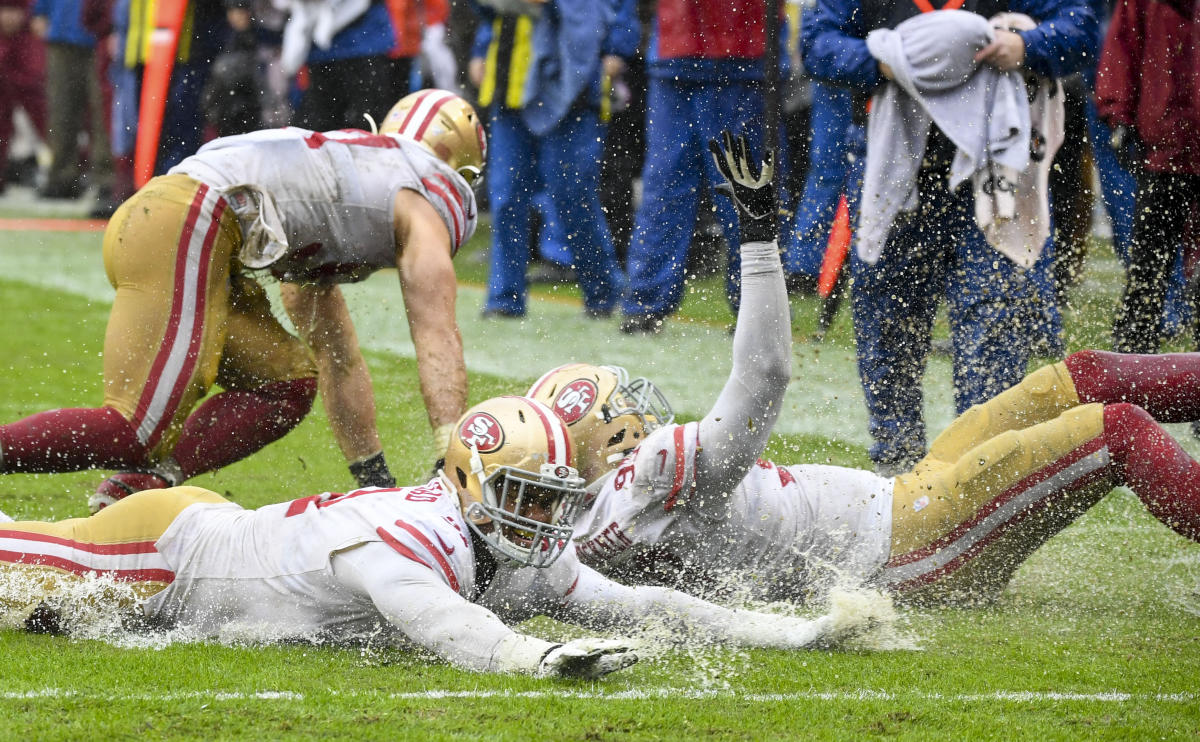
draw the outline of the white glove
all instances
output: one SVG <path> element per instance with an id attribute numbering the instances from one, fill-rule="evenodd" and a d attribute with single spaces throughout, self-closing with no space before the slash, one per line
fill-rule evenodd
<path id="1" fill-rule="evenodd" d="M 553 648 L 544 656 L 536 674 L 541 677 L 576 677 L 590 679 L 595 679 L 629 666 L 639 661 L 634 645 L 630 640 L 612 639 L 584 638 L 571 641 Z"/>

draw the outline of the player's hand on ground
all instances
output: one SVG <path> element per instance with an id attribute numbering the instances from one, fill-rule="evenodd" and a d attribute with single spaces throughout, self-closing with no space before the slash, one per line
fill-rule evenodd
<path id="1" fill-rule="evenodd" d="M 551 649 L 541 661 L 537 674 L 542 677 L 569 677 L 595 679 L 630 666 L 638 661 L 635 645 L 630 641 L 622 639 L 610 639 L 584 638 L 571 641 Z"/>
<path id="2" fill-rule="evenodd" d="M 716 165 L 726 182 L 717 186 L 716 190 L 729 198 L 734 204 L 738 213 L 742 242 L 771 242 L 777 240 L 777 206 L 773 182 L 775 151 L 768 148 L 761 165 L 751 159 L 748 142 L 743 134 L 735 139 L 727 129 L 721 133 L 721 141 L 710 140 L 709 147 Z"/>

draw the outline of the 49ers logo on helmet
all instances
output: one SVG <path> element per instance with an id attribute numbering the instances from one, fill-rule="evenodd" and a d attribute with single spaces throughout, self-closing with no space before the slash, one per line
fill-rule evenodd
<path id="1" fill-rule="evenodd" d="M 582 418 L 592 407 L 598 395 L 598 388 L 595 383 L 587 379 L 577 379 L 564 386 L 554 402 L 554 411 L 568 425 L 573 424 Z"/>
<path id="2" fill-rule="evenodd" d="M 462 441 L 469 447 L 473 446 L 481 454 L 493 452 L 502 446 L 504 441 L 503 429 L 497 420 L 489 414 L 481 412 L 472 415 L 466 419 L 460 428 L 459 434 Z"/>

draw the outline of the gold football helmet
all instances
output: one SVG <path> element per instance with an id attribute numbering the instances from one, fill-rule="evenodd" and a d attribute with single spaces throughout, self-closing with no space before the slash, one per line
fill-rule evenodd
<path id="1" fill-rule="evenodd" d="M 610 470 L 654 430 L 674 421 L 674 414 L 664 395 L 646 378 L 640 377 L 630 380 L 627 371 L 620 367 L 574 363 L 560 366 L 546 373 L 528 390 L 528 396 L 547 404 L 567 425 L 575 445 L 577 466 L 587 481 L 591 481 Z"/>
<path id="2" fill-rule="evenodd" d="M 378 129 L 379 134 L 398 134 L 420 143 L 455 170 L 470 184 L 474 184 L 482 172 L 486 159 L 486 137 L 479 118 L 470 103 L 453 92 L 437 89 L 425 89 L 410 94 L 399 100 L 386 115 Z"/>
<path id="3" fill-rule="evenodd" d="M 464 514 L 471 529 L 505 560 L 523 566 L 546 567 L 555 561 L 565 548 L 583 497 L 584 482 L 572 464 L 571 440 L 564 423 L 544 404 L 524 397 L 509 396 L 490 399 L 471 408 L 458 422 L 446 451 L 443 475 L 459 489 Z"/>

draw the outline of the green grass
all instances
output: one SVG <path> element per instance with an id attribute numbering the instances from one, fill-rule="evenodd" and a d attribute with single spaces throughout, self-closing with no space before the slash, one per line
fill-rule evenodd
<path id="1" fill-rule="evenodd" d="M 0 631 L 0 739 L 236 738 L 601 740 L 698 738 L 703 739 L 1197 739 L 1200 725 L 1200 549 L 1160 526 L 1130 493 L 1119 489 L 1031 557 L 995 604 L 983 608 L 903 610 L 901 629 L 918 649 L 792 653 L 699 647 L 671 650 L 597 684 L 469 674 L 402 650 L 294 646 L 256 647 L 179 643 L 153 649 Z M 99 235 L 0 233 L 0 421 L 53 407 L 97 404 L 101 387 L 101 344 L 109 298 L 99 266 Z M 249 459 L 194 481 L 251 507 L 350 483 L 319 406 L 293 433 Z M 363 337 L 376 386 L 381 428 L 393 469 L 401 480 L 418 481 L 429 469 L 425 418 L 415 386 L 414 362 L 373 329 Z M 837 390 L 839 414 L 861 425 L 853 374 L 824 364 L 853 355 L 845 312 L 819 351 L 806 341 L 815 325 L 816 300 L 799 298 L 795 303 L 799 395 L 815 380 Z M 0 508 L 19 517 L 56 519 L 84 515 L 86 497 L 102 474 L 0 476 Z M 1068 316 L 1070 347 L 1107 346 L 1107 324 L 1119 278 L 1111 258 L 1100 245 Z M 694 285 L 680 314 L 700 327 L 716 327 L 705 355 L 686 360 L 692 375 L 671 380 L 685 400 L 690 379 L 725 373 L 729 316 L 715 278 Z M 774 436 L 768 454 L 780 460 L 868 465 L 862 443 L 798 432 Z M 475 343 L 504 342 L 512 355 L 557 341 L 552 328 L 514 344 L 522 324 L 491 324 L 477 334 L 477 306 L 459 313 L 465 334 Z M 471 400 L 524 388 L 543 368 L 484 374 L 472 367 Z M 458 260 L 467 298 L 486 272 L 477 239 Z M 610 324 L 569 324 L 604 356 L 616 336 Z M 547 637 L 571 630 L 539 620 L 526 628 Z M 802 416 L 821 401 L 802 396 L 785 417 Z M 346 289 L 348 297 L 377 296 L 371 283 Z M 688 418 L 704 413 L 703 404 L 689 401 L 680 410 Z M 377 295 L 395 291 L 393 276 L 381 278 Z M 570 304 L 573 291 L 548 297 Z"/>

